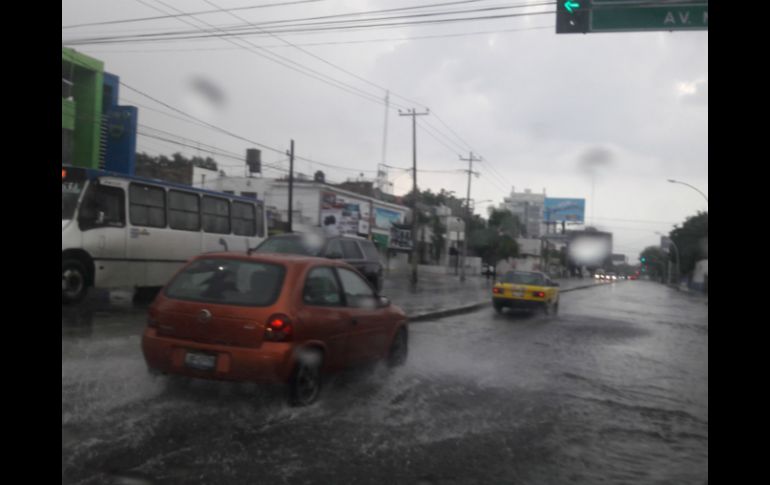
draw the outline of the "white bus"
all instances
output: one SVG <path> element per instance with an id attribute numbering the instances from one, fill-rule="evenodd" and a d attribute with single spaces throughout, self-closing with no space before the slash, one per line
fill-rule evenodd
<path id="1" fill-rule="evenodd" d="M 245 251 L 258 245 L 266 236 L 266 220 L 263 201 L 199 189 L 184 185 L 77 167 L 62 166 L 62 303 L 77 302 L 83 298 L 90 287 L 103 288 L 138 288 L 163 286 L 183 263 L 201 253 L 216 251 Z"/>

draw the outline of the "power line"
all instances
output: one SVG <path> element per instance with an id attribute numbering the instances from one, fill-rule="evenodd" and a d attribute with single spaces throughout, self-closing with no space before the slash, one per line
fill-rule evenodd
<path id="1" fill-rule="evenodd" d="M 284 155 L 286 150 L 281 150 L 244 137 L 207 122 L 201 120 L 183 111 L 153 97 L 133 87 L 128 85 L 124 82 L 120 81 L 121 85 L 130 90 L 155 102 L 173 111 L 183 115 L 207 127 L 232 137 L 249 143 L 273 152 Z M 376 172 L 376 170 L 364 170 L 348 168 L 320 162 L 308 158 L 294 157 L 316 164 L 342 170 L 346 170 L 356 172 Z"/>
<path id="2" fill-rule="evenodd" d="M 298 4 L 318 2 L 322 0 L 302 0 L 293 2 L 232 8 L 202 11 L 188 13 L 174 14 L 169 14 L 161 16 L 137 18 L 87 23 L 66 26 L 62 26 L 62 30 L 90 26 L 110 25 L 151 21 L 165 19 L 192 16 L 197 16 L 215 13 L 240 11 L 277 6 L 286 6 Z M 358 12 L 331 15 L 320 17 L 310 18 L 317 19 L 361 15 L 373 13 L 377 13 L 409 10 L 468 3 L 474 3 L 487 0 L 463 0 L 461 1 L 417 6 L 383 10 Z"/>
<path id="3" fill-rule="evenodd" d="M 539 26 L 517 29 L 490 30 L 452 34 L 445 34 L 390 38 L 381 38 L 357 40 L 320 42 L 310 43 L 296 43 L 293 45 L 304 47 L 339 45 L 349 45 L 384 42 L 398 42 L 431 39 L 438 39 L 484 35 L 522 32 L 540 30 L 553 30 L 553 25 Z M 90 52 L 103 53 L 144 53 L 148 54 L 157 53 L 180 52 L 223 51 L 230 51 L 238 49 L 233 47 L 223 47 L 213 48 L 192 48 L 170 49 L 110 50 L 91 49 Z M 273 44 L 260 46 L 267 49 L 284 48 L 291 46 L 283 45 Z M 422 103 L 413 102 L 413 104 L 423 107 Z M 395 95 L 400 98 L 409 101 L 409 99 L 401 96 Z"/>
<path id="4" fill-rule="evenodd" d="M 294 62 L 271 53 L 267 56 L 260 54 L 230 40 L 225 38 L 226 33 L 223 29 L 206 22 L 197 19 L 195 20 L 219 31 L 216 36 L 233 44 L 240 48 L 242 48 L 292 69 L 355 95 L 362 97 L 367 100 L 381 104 L 381 100 L 367 92 L 345 83 L 303 66 L 299 66 L 299 69 L 290 66 L 280 60 L 276 60 L 275 56 L 297 66 Z M 290 42 L 280 38 L 271 32 L 259 29 L 257 25 L 246 21 L 248 25 L 256 28 L 260 31 L 277 38 L 281 40 L 288 45 L 292 46 L 309 55 L 361 81 L 383 90 L 387 89 L 323 59 Z M 178 9 L 159 1 L 162 4 L 177 11 L 180 15 L 175 18 L 192 26 L 197 30 L 205 33 L 207 31 L 199 26 L 193 25 L 179 17 L 185 13 Z M 472 11 L 481 11 L 505 8 L 515 8 L 536 6 L 542 4 L 527 4 L 505 7 L 487 7 L 483 9 L 476 9 Z M 444 15 L 462 13 L 467 13 L 467 10 L 460 12 L 449 12 L 427 13 L 412 15 L 412 18 L 421 16 L 438 15 Z M 442 120 L 438 120 L 458 139 L 467 146 L 468 144 Z M 454 144 L 460 146 L 441 133 L 435 128 L 429 125 L 435 133 Z M 220 13 L 228 11 L 210 2 L 206 2 L 217 8 Z M 231 15 L 240 20 L 246 20 L 230 12 L 227 12 Z M 437 141 L 454 152 L 456 151 L 449 147 L 444 143 L 437 139 Z M 394 92 L 394 95 L 403 99 L 408 99 Z M 388 17 L 384 19 L 405 18 L 404 16 L 401 17 Z M 250 43 L 254 47 L 264 50 L 264 48 Z M 320 78 L 307 72 L 308 71 L 323 77 Z M 473 3 L 471 2 L 452 2 L 452 4 L 461 3 Z M 387 11 L 393 11 L 398 9 L 390 9 Z M 436 137 L 429 133 L 435 140 Z M 549 2 L 546 4 L 551 4 L 554 2 Z M 343 21 L 348 23 L 351 21 Z M 349 89 L 353 89 L 352 93 Z"/>
<path id="5" fill-rule="evenodd" d="M 512 18 L 520 18 L 541 15 L 553 15 L 556 11 L 541 11 L 536 12 L 469 17 L 395 22 L 372 24 L 338 26 L 330 25 L 314 25 L 310 24 L 300 25 L 289 25 L 268 31 L 258 32 L 251 31 L 214 33 L 188 34 L 169 33 L 159 34 L 149 34 L 129 36 L 96 37 L 66 40 L 61 43 L 68 45 L 84 45 L 107 44 L 134 43 L 161 42 L 176 40 L 190 40 L 224 36 L 233 37 L 242 37 L 246 35 L 261 35 L 289 33 L 301 33 L 322 32 L 404 27 L 409 26 L 427 26 L 454 23 L 502 20 Z"/>
<path id="6" fill-rule="evenodd" d="M 283 42 L 288 45 L 293 47 L 310 56 L 344 73 L 368 84 L 387 92 L 387 89 L 381 86 L 351 72 L 335 64 L 330 62 L 325 59 L 302 48 L 274 34 L 269 34 L 273 37 Z M 230 12 L 230 15 L 247 22 L 246 20 Z M 218 7 L 208 0 L 204 0 L 207 4 Z"/>
<path id="7" fill-rule="evenodd" d="M 226 38 L 224 34 L 219 34 L 218 37 L 225 41 L 254 54 L 272 61 L 290 69 L 362 98 L 377 104 L 382 104 L 382 101 L 374 95 L 302 65 L 277 54 L 270 52 L 263 48 L 245 39 L 240 38 L 234 39 Z M 245 46 L 238 44 L 236 40 L 246 43 L 257 49 L 265 52 L 258 52 Z M 190 24 L 186 19 L 178 18 L 177 20 L 181 21 L 198 29 L 203 30 L 201 27 Z M 195 20 L 216 29 L 216 27 L 209 23 L 201 20 Z M 168 7 L 180 12 L 182 11 L 169 5 Z M 167 5 L 160 0 L 156 0 L 157 2 L 167 6 Z M 136 0 L 146 5 L 142 0 Z M 158 10 L 154 7 L 147 5 L 151 8 Z"/>

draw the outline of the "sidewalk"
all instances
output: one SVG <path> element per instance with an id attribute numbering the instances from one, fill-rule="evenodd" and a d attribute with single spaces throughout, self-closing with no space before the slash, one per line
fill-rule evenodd
<path id="1" fill-rule="evenodd" d="M 460 282 L 459 277 L 454 275 L 421 274 L 418 278 L 418 285 L 416 291 L 411 290 L 410 279 L 410 274 L 406 273 L 389 275 L 384 282 L 382 294 L 404 310 L 412 321 L 416 321 L 441 317 L 471 311 L 491 304 L 491 290 L 495 280 L 481 276 L 467 276 L 464 283 Z M 604 284 L 588 278 L 580 279 L 571 278 L 554 280 L 559 283 L 561 292 L 567 292 L 596 286 Z"/>
<path id="2" fill-rule="evenodd" d="M 697 289 L 689 287 L 686 283 L 683 283 L 678 285 L 674 283 L 668 283 L 667 286 L 678 291 L 694 296 L 702 298 L 708 301 L 708 294 L 702 290 Z"/>

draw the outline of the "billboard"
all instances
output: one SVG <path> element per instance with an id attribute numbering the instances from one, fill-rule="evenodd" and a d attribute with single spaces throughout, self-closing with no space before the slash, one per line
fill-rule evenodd
<path id="1" fill-rule="evenodd" d="M 374 207 L 374 227 L 379 229 L 390 230 L 393 223 L 400 224 L 404 222 L 404 213 L 389 209 L 378 207 Z"/>
<path id="2" fill-rule="evenodd" d="M 344 235 L 356 235 L 369 236 L 370 207 L 370 202 L 341 195 L 334 192 L 321 192 L 320 220 L 320 224 L 327 236 Z"/>
<path id="3" fill-rule="evenodd" d="M 401 250 L 411 250 L 412 245 L 411 236 L 411 227 L 403 226 L 406 212 L 380 207 L 374 207 L 373 212 L 373 231 L 379 231 L 378 238 L 380 246 Z"/>
<path id="4" fill-rule="evenodd" d="M 569 198 L 545 198 L 544 208 L 543 212 L 545 222 L 562 222 L 583 223 L 585 219 L 584 215 L 585 211 L 585 199 Z"/>

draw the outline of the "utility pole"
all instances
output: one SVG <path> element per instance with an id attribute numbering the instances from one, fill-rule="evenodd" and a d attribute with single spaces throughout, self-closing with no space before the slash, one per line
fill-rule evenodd
<path id="1" fill-rule="evenodd" d="M 460 157 L 461 161 L 469 161 L 468 176 L 467 194 L 466 203 L 466 208 L 467 210 L 463 244 L 462 262 L 460 278 L 461 283 L 465 281 L 465 266 L 467 254 L 467 250 L 471 217 L 470 201 L 471 181 L 471 175 L 473 174 L 472 165 L 474 161 L 482 161 L 482 158 L 475 158 L 473 152 L 470 152 L 468 160 Z"/>
<path id="2" fill-rule="evenodd" d="M 294 154 L 294 142 L 293 138 L 290 142 L 290 151 L 286 152 L 288 156 L 289 154 L 290 164 L 288 194 L 288 231 L 290 234 L 293 230 L 293 176 Z"/>
<path id="3" fill-rule="evenodd" d="M 383 135 L 382 160 L 382 164 L 385 165 L 386 163 L 387 143 L 388 125 L 388 116 L 390 108 L 389 101 L 389 91 L 386 91 L 385 106 L 384 134 Z"/>
<path id="4" fill-rule="evenodd" d="M 412 270 L 411 283 L 413 288 L 416 288 L 418 279 L 417 268 L 417 207 L 417 187 L 416 180 L 417 168 L 416 129 L 416 116 L 426 115 L 430 114 L 428 109 L 423 113 L 417 113 L 415 109 L 410 109 L 405 112 L 399 111 L 399 116 L 411 116 L 413 123 L 413 191 L 412 224 Z"/>

